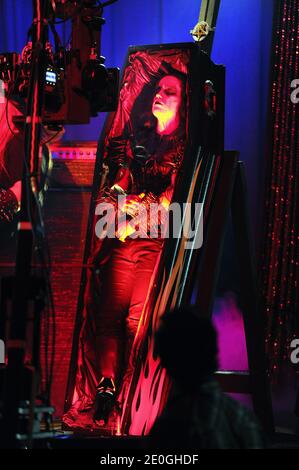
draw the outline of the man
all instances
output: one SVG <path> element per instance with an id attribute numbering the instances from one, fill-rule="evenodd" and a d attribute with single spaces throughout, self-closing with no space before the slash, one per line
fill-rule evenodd
<path id="1" fill-rule="evenodd" d="M 193 449 L 233 449 L 262 448 L 266 445 L 260 428 L 255 418 L 251 412 L 240 404 L 221 392 L 213 374 L 217 369 L 217 341 L 216 332 L 210 320 L 206 318 L 200 318 L 191 307 L 186 307 L 168 313 L 163 316 L 155 338 L 155 346 L 162 363 L 173 382 L 174 390 L 163 412 L 154 425 L 150 434 L 150 443 L 152 447 L 164 449 L 170 448 Z"/>

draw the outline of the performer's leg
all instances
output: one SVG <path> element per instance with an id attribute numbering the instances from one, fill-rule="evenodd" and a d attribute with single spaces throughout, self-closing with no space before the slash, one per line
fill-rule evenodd
<path id="1" fill-rule="evenodd" d="M 126 335 L 125 358 L 125 370 L 122 388 L 122 396 L 124 395 L 125 389 L 129 382 L 134 368 L 134 360 L 129 362 L 131 350 L 138 327 L 139 322 L 149 289 L 151 279 L 158 257 L 161 252 L 162 246 L 160 242 L 152 240 L 143 240 L 135 240 L 134 249 L 135 270 L 134 271 L 134 283 L 129 310 L 126 320 Z"/>
<path id="2" fill-rule="evenodd" d="M 108 423 L 109 416 L 115 402 L 117 381 L 121 359 L 123 358 L 122 349 L 125 317 L 127 313 L 130 302 L 134 278 L 134 262 L 132 259 L 132 252 L 131 243 L 126 241 L 125 243 L 116 240 L 109 262 L 101 274 L 102 282 L 102 291 L 101 289 L 103 302 L 102 307 L 98 313 L 97 320 L 96 355 L 99 369 L 99 382 L 97 386 L 94 416 L 94 420 L 103 420 Z"/>
<path id="3" fill-rule="evenodd" d="M 109 377 L 114 380 L 117 379 L 120 357 L 122 357 L 121 351 L 122 347 L 124 327 L 124 322 L 130 303 L 134 278 L 134 264 L 130 242 L 121 243 L 123 242 L 116 241 L 109 262 L 101 274 L 103 282 L 101 292 L 101 296 L 103 300 L 102 306 L 97 315 L 97 336 L 96 353 L 99 376 L 99 380 L 103 377 Z"/>
<path id="4" fill-rule="evenodd" d="M 138 239 L 134 241 L 134 253 L 133 255 L 135 263 L 134 276 L 134 283 L 131 295 L 131 299 L 128 314 L 126 318 L 126 328 L 128 336 L 135 336 L 142 311 L 147 295 L 151 278 L 155 267 L 158 256 L 161 251 L 161 243 L 151 240 Z"/>

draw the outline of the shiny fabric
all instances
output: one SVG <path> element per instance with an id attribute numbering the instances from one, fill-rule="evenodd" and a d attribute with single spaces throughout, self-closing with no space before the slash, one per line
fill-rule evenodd
<path id="1" fill-rule="evenodd" d="M 146 129 L 146 132 L 137 139 L 135 139 L 129 137 L 127 141 L 123 138 L 114 138 L 106 142 L 106 151 L 105 156 L 109 169 L 111 185 L 116 175 L 120 166 L 130 168 L 131 171 L 133 184 L 130 193 L 137 194 L 150 191 L 158 197 L 171 185 L 171 175 L 178 172 L 184 155 L 184 134 L 182 129 L 172 136 L 160 136 L 152 129 Z"/>
<path id="2" fill-rule="evenodd" d="M 103 304 L 99 311 L 95 312 L 96 318 L 96 332 L 97 360 L 99 379 L 103 376 L 113 378 L 118 383 L 119 374 L 122 369 L 126 372 L 129 356 L 147 294 L 151 278 L 157 259 L 162 247 L 162 242 L 150 239 L 128 239 L 123 243 L 114 239 L 114 244 L 109 262 L 104 267 L 102 271 L 103 285 L 102 283 Z"/>

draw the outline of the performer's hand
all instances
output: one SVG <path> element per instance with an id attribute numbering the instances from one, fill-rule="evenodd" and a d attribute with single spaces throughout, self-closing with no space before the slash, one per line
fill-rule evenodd
<path id="1" fill-rule="evenodd" d="M 144 196 L 143 192 L 139 195 L 129 195 L 124 198 L 122 203 L 120 206 L 120 210 L 125 213 L 132 217 L 136 217 L 142 208 L 141 206 L 141 202 Z"/>
<path id="2" fill-rule="evenodd" d="M 135 228 L 127 222 L 123 222 L 122 224 L 119 224 L 116 236 L 120 241 L 125 242 L 126 238 L 135 232 Z"/>
<path id="3" fill-rule="evenodd" d="M 128 191 L 130 188 L 132 181 L 132 176 L 130 170 L 127 168 L 121 167 L 118 171 L 115 179 L 114 184 L 117 184 L 124 192 L 128 192 Z"/>

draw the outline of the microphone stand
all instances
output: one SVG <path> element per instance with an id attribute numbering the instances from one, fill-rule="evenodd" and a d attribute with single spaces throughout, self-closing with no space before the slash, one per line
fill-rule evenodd
<path id="1" fill-rule="evenodd" d="M 4 392 L 3 415 L 2 423 L 5 448 L 15 448 L 17 444 L 17 435 L 19 431 L 19 411 L 20 403 L 23 398 L 25 386 L 25 369 L 24 365 L 26 342 L 26 329 L 29 311 L 29 293 L 32 289 L 31 267 L 34 242 L 34 234 L 36 213 L 35 204 L 35 197 L 38 191 L 38 168 L 39 150 L 42 121 L 43 94 L 46 66 L 46 56 L 45 47 L 48 31 L 46 16 L 50 4 L 49 0 L 33 0 L 32 54 L 31 72 L 25 121 L 25 156 L 23 168 L 20 220 L 18 227 L 17 240 L 17 248 L 15 274 L 13 281 L 12 305 L 10 327 L 7 347 L 8 359 Z M 35 387 L 31 386 L 31 411 L 34 407 L 35 395 Z M 30 417 L 33 417 L 33 410 Z"/>

